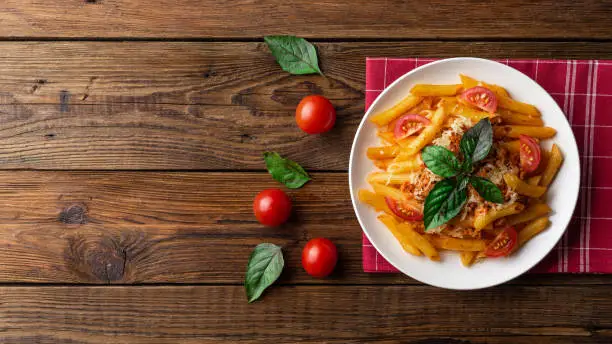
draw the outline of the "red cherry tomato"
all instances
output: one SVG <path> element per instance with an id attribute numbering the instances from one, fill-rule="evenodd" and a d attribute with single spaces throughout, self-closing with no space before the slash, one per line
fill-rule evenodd
<path id="1" fill-rule="evenodd" d="M 423 128 L 431 123 L 426 117 L 415 114 L 409 114 L 401 117 L 397 120 L 395 125 L 394 132 L 394 137 L 398 140 L 414 135 L 420 132 Z"/>
<path id="2" fill-rule="evenodd" d="M 268 226 L 277 226 L 286 222 L 290 215 L 291 211 L 291 200 L 282 190 L 274 188 L 272 189 L 267 189 L 260 192 L 255 198 L 253 204 L 253 209 L 256 217 L 261 224 Z"/>
<path id="3" fill-rule="evenodd" d="M 541 150 L 539 145 L 537 141 L 533 138 L 529 136 L 521 134 L 519 138 L 520 142 L 520 161 L 522 170 L 528 173 L 535 171 L 538 167 L 541 161 Z"/>
<path id="4" fill-rule="evenodd" d="M 423 215 L 420 211 L 416 209 L 406 202 L 399 202 L 389 197 L 385 197 L 386 204 L 395 215 L 407 221 L 419 221 L 423 219 Z"/>
<path id="5" fill-rule="evenodd" d="M 480 86 L 478 86 L 465 90 L 460 96 L 461 99 L 468 104 L 481 109 L 489 113 L 493 113 L 497 110 L 498 102 L 496 95 L 488 89 Z"/>
<path id="6" fill-rule="evenodd" d="M 336 247 L 329 239 L 323 238 L 314 238 L 307 243 L 304 248 L 302 254 L 302 263 L 303 267 L 308 274 L 314 277 L 320 278 L 328 276 L 333 270 L 337 262 L 337 258 L 338 256 Z"/>
<path id="7" fill-rule="evenodd" d="M 310 95 L 312 96 L 307 96 L 301 100 L 296 110 L 296 121 L 299 127 L 305 132 L 309 134 L 317 134 L 327 132 L 334 126 L 336 119 L 336 112 L 330 101 L 325 97 L 318 95 Z"/>
<path id="8" fill-rule="evenodd" d="M 517 243 L 517 238 L 518 236 L 516 230 L 512 227 L 508 227 L 501 231 L 497 236 L 489 245 L 484 252 L 487 257 L 495 258 L 509 255 L 513 250 Z"/>

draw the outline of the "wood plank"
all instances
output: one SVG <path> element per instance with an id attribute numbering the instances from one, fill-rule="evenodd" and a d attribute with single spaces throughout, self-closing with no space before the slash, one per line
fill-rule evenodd
<path id="1" fill-rule="evenodd" d="M 281 71 L 263 42 L 244 43 L 220 42 L 203 43 L 197 42 L 0 42 L 0 103 L 84 104 L 130 102 L 242 106 L 257 112 L 281 110 L 289 114 L 306 93 L 321 93 L 338 102 L 342 110 L 363 96 L 365 77 L 365 58 L 369 56 L 406 57 L 433 57 L 476 56 L 488 58 L 535 58 L 612 59 L 612 43 L 554 42 L 360 42 L 316 43 L 326 79 L 318 75 L 293 76 Z"/>
<path id="2" fill-rule="evenodd" d="M 170 342 L 193 343 L 220 341 L 259 343 L 268 342 L 317 342 L 352 343 L 358 342 L 447 343 L 610 343 L 612 323 L 612 301 L 609 297 L 611 287 L 516 287 L 494 288 L 477 292 L 458 292 L 418 286 L 316 286 L 274 287 L 267 291 L 262 301 L 251 304 L 246 303 L 242 286 L 209 286 L 173 287 L 0 287 L 1 339 L 2 343 L 98 343 L 102 342 L 127 343 L 166 343 Z"/>
<path id="3" fill-rule="evenodd" d="M 262 153 L 266 151 L 275 151 L 298 162 L 308 170 L 328 170 L 347 171 L 348 157 L 354 133 L 362 115 L 362 101 L 358 99 L 345 110 L 335 129 L 323 136 L 312 136 L 301 131 L 295 123 L 294 116 L 286 112 L 270 109 L 261 114 L 245 107 L 131 103 L 97 104 L 65 107 L 61 105 L 26 105 L 20 104 L 0 105 L 0 169 L 16 169 L 115 170 L 119 169 L 164 170 L 265 170 Z"/>
<path id="4" fill-rule="evenodd" d="M 612 26 L 609 18 L 612 14 L 610 2 L 592 0 L 543 2 L 523 0 L 507 1 L 493 5 L 467 0 L 448 2 L 440 0 L 427 3 L 416 1 L 333 1 L 320 0 L 302 1 L 296 0 L 279 3 L 273 0 L 254 1 L 176 0 L 151 0 L 145 5 L 136 0 L 13 1 L 8 0 L 0 4 L 1 21 L 0 36 L 15 38 L 33 37 L 92 38 L 158 38 L 248 38 L 274 34 L 292 34 L 310 37 L 335 38 L 479 38 L 484 37 L 507 38 L 564 38 L 609 39 Z"/>
<path id="5" fill-rule="evenodd" d="M 0 169 L 183 169 L 216 170 L 262 169 L 261 154 L 264 150 L 276 150 L 301 163 L 310 170 L 346 170 L 350 145 L 364 108 L 364 60 L 366 56 L 446 56 L 469 55 L 496 57 L 612 58 L 612 43 L 532 42 L 494 42 L 486 43 L 448 42 L 325 43 L 317 44 L 326 76 L 290 76 L 280 71 L 263 43 L 84 42 L 31 43 L 0 42 L 0 105 Z M 335 129 L 326 136 L 310 136 L 303 133 L 293 123 L 294 108 L 302 97 L 312 93 L 319 93 L 329 97 L 338 109 L 338 121 Z"/>
<path id="6" fill-rule="evenodd" d="M 266 173 L 237 173 L 41 172 L 0 172 L 0 274 L 0 283 L 94 283 L 98 284 L 153 283 L 220 283 L 241 284 L 250 251 L 260 242 L 272 242 L 283 246 L 287 267 L 280 280 L 282 284 L 308 283 L 323 284 L 419 284 L 413 280 L 398 274 L 384 275 L 362 273 L 361 261 L 361 231 L 354 215 L 346 185 L 347 175 L 335 173 L 315 173 L 313 181 L 301 189 L 289 191 L 294 203 L 294 215 L 289 223 L 279 228 L 266 228 L 257 223 L 252 213 L 252 199 L 261 189 L 280 186 Z M 320 280 L 309 277 L 301 267 L 301 248 L 312 237 L 328 237 L 338 245 L 340 256 L 339 267 L 331 278 Z M 612 284 L 612 276 L 529 275 L 514 281 L 515 284 L 555 285 L 560 284 Z"/>

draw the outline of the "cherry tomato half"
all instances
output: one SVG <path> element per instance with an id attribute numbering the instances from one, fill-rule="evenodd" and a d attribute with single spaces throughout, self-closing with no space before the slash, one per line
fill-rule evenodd
<path id="1" fill-rule="evenodd" d="M 516 230 L 512 227 L 508 227 L 501 231 L 497 236 L 488 246 L 484 252 L 487 257 L 495 258 L 509 255 L 513 250 L 517 243 L 517 238 L 518 236 Z"/>
<path id="2" fill-rule="evenodd" d="M 529 136 L 521 134 L 519 138 L 520 144 L 520 157 L 521 169 L 527 173 L 535 171 L 538 167 L 541 161 L 541 150 L 539 145 L 537 141 L 533 138 Z"/>
<path id="3" fill-rule="evenodd" d="M 386 204 L 395 215 L 407 221 L 419 221 L 423 219 L 423 215 L 420 211 L 416 209 L 406 202 L 399 202 L 389 197 L 385 197 Z"/>
<path id="4" fill-rule="evenodd" d="M 405 138 L 416 134 L 420 132 L 423 128 L 431 123 L 426 117 L 415 114 L 409 114 L 401 117 L 397 120 L 395 126 L 394 131 L 394 135 L 397 140 L 400 140 Z"/>
<path id="5" fill-rule="evenodd" d="M 305 132 L 309 134 L 317 134 L 327 132 L 334 126 L 336 119 L 336 112 L 330 101 L 325 97 L 318 95 L 310 95 L 312 96 L 307 96 L 300 101 L 296 110 L 296 121 L 299 127 Z"/>
<path id="6" fill-rule="evenodd" d="M 477 86 L 472 88 L 465 90 L 460 96 L 463 101 L 473 106 L 481 109 L 485 111 L 490 113 L 494 113 L 497 109 L 498 101 L 496 96 L 493 92 L 486 88 L 479 86 Z"/>
<path id="7" fill-rule="evenodd" d="M 329 239 L 323 238 L 313 238 L 305 246 L 302 253 L 302 263 L 303 267 L 308 274 L 314 277 L 320 278 L 328 276 L 333 270 L 337 262 L 338 256 L 336 247 Z"/>
<path id="8" fill-rule="evenodd" d="M 256 217 L 261 224 L 268 226 L 278 226 L 286 222 L 290 215 L 291 211 L 291 200 L 282 190 L 274 188 L 272 189 L 267 189 L 260 192 L 255 198 L 253 204 L 253 209 Z"/>

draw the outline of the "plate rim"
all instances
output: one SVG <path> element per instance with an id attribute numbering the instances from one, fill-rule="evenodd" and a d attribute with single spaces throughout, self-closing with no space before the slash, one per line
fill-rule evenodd
<path id="1" fill-rule="evenodd" d="M 566 115 L 551 95 L 538 83 L 530 77 L 519 70 L 508 65 L 489 59 L 474 57 L 454 57 L 452 58 L 444 58 L 424 64 L 409 71 L 398 78 L 381 92 L 372 103 L 362 118 L 353 138 L 349 159 L 349 168 L 348 175 L 350 196 L 354 212 L 362 231 L 379 254 L 388 262 L 401 273 L 422 283 L 436 287 L 451 290 L 475 290 L 493 287 L 507 282 L 522 275 L 530 270 L 544 259 L 554 248 L 567 231 L 570 222 L 575 211 L 580 193 L 580 187 L 582 171 L 581 169 L 579 149 L 571 125 Z M 453 62 L 467 60 L 496 65 L 503 68 L 507 68 L 519 73 L 529 81 L 552 101 L 556 108 L 562 115 L 564 122 L 570 130 L 573 145 L 572 148 L 575 152 L 578 158 L 577 169 L 578 174 L 577 178 L 578 190 L 573 200 L 572 213 L 563 224 L 563 229 L 549 249 L 545 250 L 540 257 L 527 264 L 525 269 L 520 272 L 511 274 L 499 280 L 468 287 L 460 286 L 455 287 L 436 283 L 427 282 L 410 274 L 400 267 L 393 263 L 372 239 L 366 228 L 359 214 L 352 178 L 356 147 L 358 139 L 372 110 L 378 102 L 385 98 L 385 95 L 406 78 L 424 69 L 433 67 L 438 64 Z"/>

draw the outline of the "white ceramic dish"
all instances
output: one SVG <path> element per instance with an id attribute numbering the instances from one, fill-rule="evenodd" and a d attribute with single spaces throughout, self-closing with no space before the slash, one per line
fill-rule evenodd
<path id="1" fill-rule="evenodd" d="M 510 280 L 529 270 L 548 254 L 564 233 L 570 221 L 578 198 L 580 179 L 580 168 L 578 150 L 570 125 L 562 111 L 550 95 L 532 79 L 511 67 L 490 60 L 475 58 L 452 58 L 434 62 L 415 69 L 401 77 L 388 87 L 374 102 L 364 117 L 356 133 L 351 151 L 349 167 L 349 182 L 352 202 L 361 227 L 371 242 L 384 258 L 403 273 L 424 283 L 443 288 L 463 290 L 484 288 L 494 286 Z M 548 229 L 531 240 L 515 254 L 508 258 L 488 259 L 469 268 L 462 267 L 458 253 L 442 253 L 441 262 L 434 262 L 422 257 L 417 257 L 404 252 L 397 240 L 377 219 L 377 212 L 357 200 L 357 191 L 362 188 L 371 189 L 366 181 L 366 176 L 376 168 L 365 154 L 367 147 L 379 145 L 375 126 L 367 119 L 373 114 L 390 107 L 403 98 L 414 84 L 420 83 L 437 84 L 454 84 L 460 82 L 459 77 L 460 73 L 491 83 L 505 87 L 515 99 L 535 105 L 541 112 L 545 125 L 557 129 L 557 136 L 542 145 L 549 149 L 553 141 L 558 144 L 564 156 L 564 162 L 554 182 L 548 192 L 548 203 L 553 210 L 550 220 L 552 224 Z"/>

